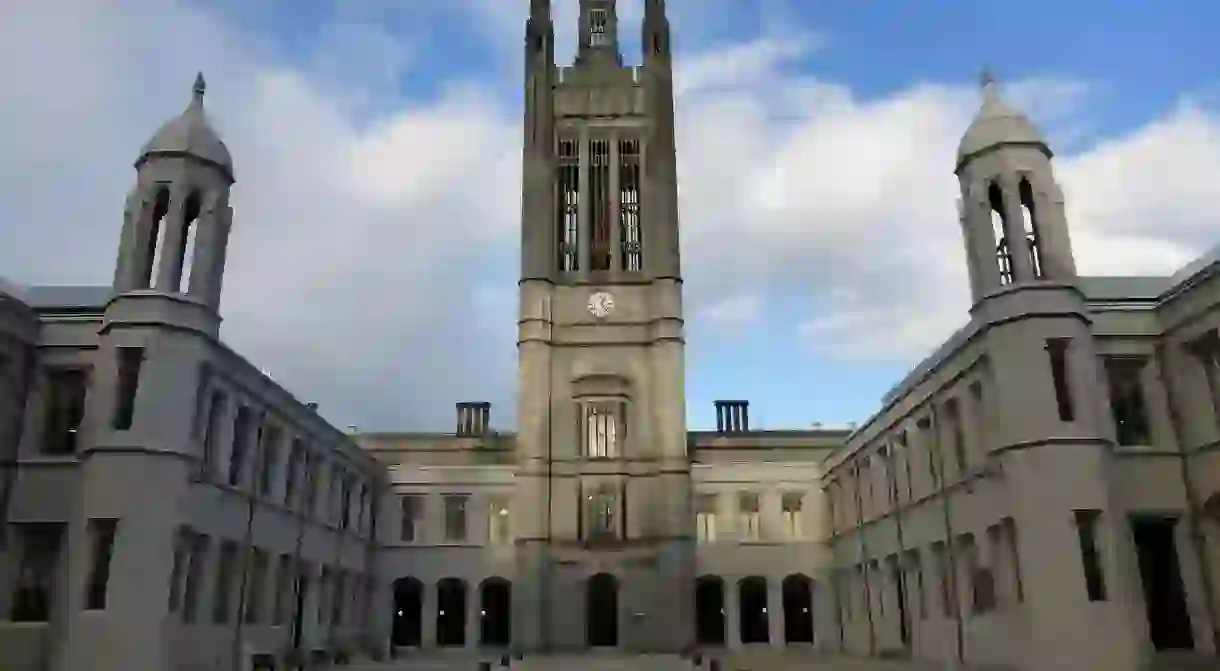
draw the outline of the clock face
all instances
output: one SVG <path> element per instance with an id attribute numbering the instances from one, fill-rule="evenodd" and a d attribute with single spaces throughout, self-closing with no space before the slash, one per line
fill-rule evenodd
<path id="1" fill-rule="evenodd" d="M 589 300 L 588 305 L 589 312 L 594 316 L 598 318 L 603 318 L 609 315 L 614 309 L 614 298 L 610 293 L 604 292 L 597 292 L 592 294 Z"/>

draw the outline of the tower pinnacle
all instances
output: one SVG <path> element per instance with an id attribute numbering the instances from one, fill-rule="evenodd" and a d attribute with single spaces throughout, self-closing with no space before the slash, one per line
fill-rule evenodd
<path id="1" fill-rule="evenodd" d="M 198 72 L 193 85 L 193 103 L 197 105 L 201 105 L 203 101 L 203 97 L 206 91 L 206 82 L 202 72 Z"/>

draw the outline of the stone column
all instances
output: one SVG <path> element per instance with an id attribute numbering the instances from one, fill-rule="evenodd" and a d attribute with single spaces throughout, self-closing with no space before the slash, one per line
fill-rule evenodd
<path id="1" fill-rule="evenodd" d="M 786 644 L 785 639 L 785 614 L 783 608 L 782 578 L 770 577 L 767 581 L 767 612 L 769 631 L 769 644 L 774 647 L 782 647 Z"/>
<path id="2" fill-rule="evenodd" d="M 1000 241 L 995 237 L 992 219 L 992 211 L 986 182 L 978 182 L 970 186 L 964 206 L 963 226 L 968 256 L 976 259 L 980 295 L 984 295 L 1000 285 L 1000 277 L 997 256 L 997 247 Z"/>
<path id="3" fill-rule="evenodd" d="M 1139 384 L 1145 399 L 1152 444 L 1164 449 L 1173 450 L 1178 449 L 1176 433 L 1173 429 L 1175 421 L 1169 403 L 1167 391 L 1162 382 L 1163 377 L 1160 358 L 1155 356 L 1150 356 L 1140 371 Z"/>
<path id="4" fill-rule="evenodd" d="M 464 647 L 470 650 L 477 649 L 481 643 L 480 639 L 482 618 L 480 592 L 480 585 L 475 582 L 467 583 L 466 598 L 466 610 Z"/>
<path id="5" fill-rule="evenodd" d="M 738 582 L 738 577 L 725 577 L 725 588 L 724 601 L 725 605 L 726 645 L 730 650 L 736 650 L 741 648 L 740 619 L 740 596 Z"/>
<path id="6" fill-rule="evenodd" d="M 437 644 L 437 620 L 438 614 L 437 583 L 423 583 L 422 595 L 421 622 L 421 648 L 435 648 Z"/>

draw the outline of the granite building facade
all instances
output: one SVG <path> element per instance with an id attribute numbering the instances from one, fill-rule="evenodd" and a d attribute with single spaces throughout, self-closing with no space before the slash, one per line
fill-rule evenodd
<path id="1" fill-rule="evenodd" d="M 799 647 L 830 653 L 1052 670 L 1113 670 L 1215 663 L 1220 635 L 1220 254 L 1208 254 L 1171 277 L 1091 277 L 1078 275 L 1050 146 L 1036 127 L 985 77 L 980 109 L 944 168 L 960 181 L 959 215 L 973 302 L 965 325 L 884 397 L 880 411 L 855 426 L 768 430 L 751 426 L 748 401 L 719 401 L 714 431 L 686 427 L 684 337 L 671 35 L 664 0 L 644 0 L 640 66 L 624 66 L 614 0 L 580 0 L 578 54 L 572 66 L 556 65 L 550 1 L 531 0 L 525 40 L 518 415 L 506 433 L 486 402 L 459 402 L 453 433 L 341 433 L 219 341 L 219 299 L 229 227 L 240 220 L 227 205 L 235 174 L 228 152 L 203 115 L 201 79 L 186 112 L 165 125 L 142 151 L 124 220 L 115 277 L 110 287 L 15 287 L 0 291 L 0 530 L 0 668 L 203 669 L 290 649 L 511 649 L 526 653 L 606 648 L 673 653 L 693 646 L 741 651 Z"/>

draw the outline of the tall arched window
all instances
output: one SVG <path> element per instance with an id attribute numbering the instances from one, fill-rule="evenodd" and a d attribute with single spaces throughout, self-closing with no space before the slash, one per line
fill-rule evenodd
<path id="1" fill-rule="evenodd" d="M 999 270 L 1001 286 L 1013 283 L 1013 266 L 1010 246 L 1006 234 L 1004 201 L 1002 191 L 998 182 L 992 181 L 988 189 L 993 233 L 996 244 L 995 258 Z"/>
<path id="2" fill-rule="evenodd" d="M 1032 185 L 1027 178 L 1022 178 L 1019 184 L 1019 198 L 1023 220 L 1026 251 L 1029 255 L 1034 277 L 1039 278 L 1044 277 L 1045 272 L 1041 250 L 1041 241 L 1038 228 Z"/>

